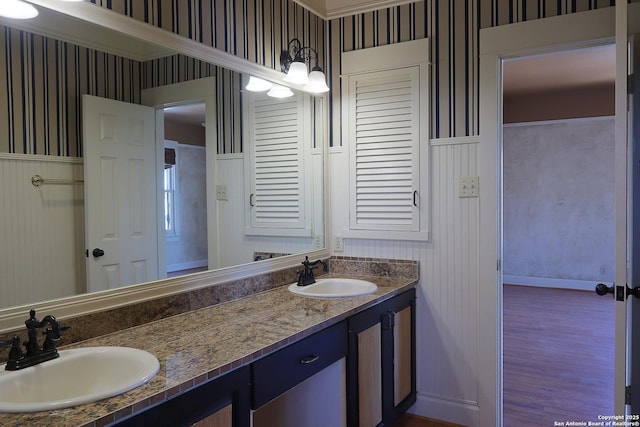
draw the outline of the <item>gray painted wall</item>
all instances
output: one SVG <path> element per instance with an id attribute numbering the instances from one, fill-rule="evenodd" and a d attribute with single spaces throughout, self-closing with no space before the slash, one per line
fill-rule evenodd
<path id="1" fill-rule="evenodd" d="M 178 207 L 179 205 L 178 225 L 179 239 L 167 241 L 167 266 L 180 264 L 204 261 L 208 260 L 207 235 L 206 192 L 206 159 L 204 147 L 193 146 L 179 143 L 177 156 L 178 168 L 177 184 L 179 193 Z"/>
<path id="2" fill-rule="evenodd" d="M 613 281 L 614 210 L 613 179 L 614 119 L 606 118 L 545 122 L 504 126 L 504 275 L 595 281 Z"/>

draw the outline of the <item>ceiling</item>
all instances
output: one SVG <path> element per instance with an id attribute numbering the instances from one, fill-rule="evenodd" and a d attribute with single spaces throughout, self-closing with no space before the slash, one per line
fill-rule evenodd
<path id="1" fill-rule="evenodd" d="M 503 72 L 503 90 L 505 96 L 563 89 L 568 89 L 586 86 L 613 84 L 615 80 L 615 45 L 608 45 L 541 55 L 505 61 Z"/>
<path id="2" fill-rule="evenodd" d="M 192 104 L 168 107 L 164 109 L 164 113 L 165 121 L 175 122 L 184 125 L 195 126 L 201 126 L 205 121 L 205 103 L 198 103 L 196 104 Z"/>

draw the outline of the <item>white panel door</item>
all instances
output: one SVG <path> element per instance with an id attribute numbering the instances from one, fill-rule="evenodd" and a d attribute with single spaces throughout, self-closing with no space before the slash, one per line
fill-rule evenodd
<path id="1" fill-rule="evenodd" d="M 87 291 L 92 292 L 158 279 L 157 232 L 157 219 L 156 210 L 158 193 L 156 166 L 154 108 L 83 95 L 83 131 L 85 170 L 85 198 L 87 265 Z"/>

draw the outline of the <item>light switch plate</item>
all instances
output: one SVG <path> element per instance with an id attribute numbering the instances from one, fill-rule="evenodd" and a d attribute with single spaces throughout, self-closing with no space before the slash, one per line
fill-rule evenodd
<path id="1" fill-rule="evenodd" d="M 479 197 L 479 177 L 475 176 L 471 177 L 458 177 L 458 195 L 460 198 L 475 197 Z"/>

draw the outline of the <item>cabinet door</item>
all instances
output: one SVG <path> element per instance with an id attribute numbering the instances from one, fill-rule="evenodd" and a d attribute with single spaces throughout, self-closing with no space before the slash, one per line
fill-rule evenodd
<path id="1" fill-rule="evenodd" d="M 230 404 L 210 415 L 206 418 L 196 422 L 190 427 L 233 427 L 233 405 Z"/>
<path id="2" fill-rule="evenodd" d="M 413 330 L 412 321 L 413 311 L 413 307 L 410 305 L 396 312 L 393 326 L 394 350 L 394 407 L 396 407 L 409 397 L 415 388 L 415 378 L 412 367 L 413 361 L 413 346 L 414 342 L 412 334 Z"/>
<path id="3" fill-rule="evenodd" d="M 379 321 L 356 335 L 358 359 L 357 357 L 358 391 L 358 412 L 359 416 L 358 427 L 373 426 L 378 426 L 382 421 L 382 362 L 381 351 L 382 347 L 381 340 L 381 323 Z"/>
<path id="4" fill-rule="evenodd" d="M 200 385 L 165 402 L 117 423 L 121 427 L 250 427 L 250 376 L 248 367 L 242 367 L 223 376 Z"/>
<path id="5" fill-rule="evenodd" d="M 415 290 L 413 289 L 349 318 L 348 399 L 348 419 L 350 427 L 365 427 L 390 426 L 416 401 L 415 370 Z"/>

